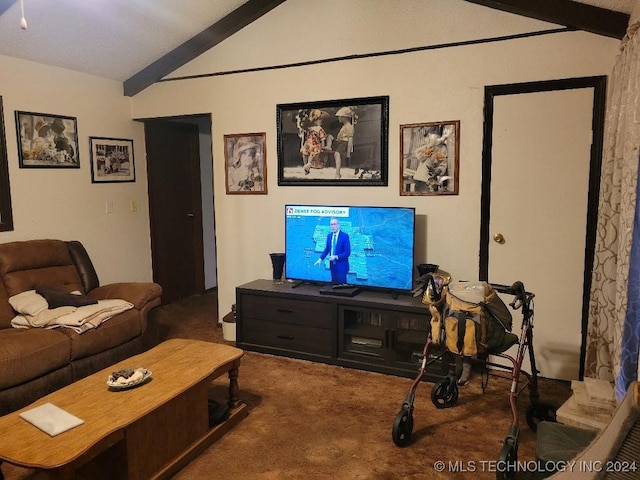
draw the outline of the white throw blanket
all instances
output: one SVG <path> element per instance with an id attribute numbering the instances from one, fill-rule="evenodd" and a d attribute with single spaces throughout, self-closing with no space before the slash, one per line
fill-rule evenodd
<path id="1" fill-rule="evenodd" d="M 78 307 L 66 306 L 50 309 L 42 296 L 32 290 L 10 297 L 9 302 L 19 314 L 10 321 L 13 328 L 30 328 L 35 327 L 52 329 L 62 327 L 71 328 L 79 334 L 91 329 L 95 328 L 103 322 L 120 313 L 133 308 L 133 304 L 120 299 L 99 300 L 97 304 Z"/>

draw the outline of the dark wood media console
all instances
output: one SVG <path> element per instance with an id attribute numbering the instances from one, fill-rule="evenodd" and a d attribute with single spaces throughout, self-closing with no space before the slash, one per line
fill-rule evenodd
<path id="1" fill-rule="evenodd" d="M 270 280 L 256 280 L 236 288 L 237 315 L 236 342 L 237 347 L 247 350 L 309 360 L 348 367 L 408 377 L 416 377 L 420 369 L 422 353 L 428 337 L 430 315 L 426 306 L 421 303 L 421 299 L 406 295 L 396 295 L 389 292 L 363 290 L 354 297 L 334 296 L 320 293 L 320 286 L 298 285 L 294 289 L 290 283 L 276 285 Z M 427 379 L 435 381 L 447 374 L 448 366 L 438 359 L 427 367 Z M 434 354 L 438 354 L 438 349 L 432 348 Z"/>

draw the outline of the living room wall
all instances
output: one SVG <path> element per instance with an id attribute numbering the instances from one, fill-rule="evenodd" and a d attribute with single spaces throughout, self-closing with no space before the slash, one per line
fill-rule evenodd
<path id="1" fill-rule="evenodd" d="M 131 119 L 130 99 L 123 96 L 121 83 L 71 71 L 7 57 L 0 55 L 0 92 L 3 102 L 14 225 L 14 231 L 0 232 L 0 242 L 45 238 L 81 241 L 90 254 L 102 284 L 121 281 L 147 281 L 152 278 L 144 137 L 143 125 Z M 76 117 L 77 121 L 80 169 L 19 168 L 15 119 L 15 110 Z M 133 139 L 136 182 L 91 184 L 89 136 Z M 112 202 L 112 213 L 106 213 L 106 202 Z M 132 212 L 130 207 L 133 200 L 137 205 L 137 212 Z"/>
<path id="2" fill-rule="evenodd" d="M 485 39 L 558 28 L 549 24 L 455 0 L 403 0 L 395 3 L 381 0 L 327 0 L 319 13 L 309 20 L 308 0 L 290 0 L 169 76 L 200 75 L 366 53 L 430 46 L 437 46 L 407 53 L 158 83 L 130 99 L 122 95 L 122 83 L 0 55 L 0 95 L 3 99 L 15 231 L 0 233 L 0 242 L 38 238 L 78 239 L 86 245 L 103 283 L 125 280 L 147 281 L 152 278 L 143 126 L 135 118 L 212 113 L 212 131 L 219 313 L 226 314 L 235 300 L 235 287 L 256 278 L 269 278 L 272 273 L 268 253 L 284 249 L 283 204 L 293 202 L 415 206 L 418 216 L 416 262 L 433 261 L 462 279 L 477 277 L 479 233 L 483 95 L 485 85 L 610 74 L 620 41 L 583 32 L 566 32 L 508 40 L 446 47 L 447 42 Z M 282 103 L 374 96 L 390 95 L 389 187 L 278 187 L 277 172 L 275 104 Z M 439 197 L 408 197 L 399 195 L 399 124 L 448 120 L 461 120 L 460 195 Z M 75 116 L 78 121 L 80 170 L 19 169 L 14 110 Z M 225 195 L 223 139 L 224 133 L 267 132 L 268 196 Z M 136 183 L 91 184 L 89 135 L 134 139 Z M 105 213 L 106 202 L 113 202 L 113 213 Z M 130 212 L 131 200 L 136 201 L 138 212 Z"/>
<path id="3" fill-rule="evenodd" d="M 564 32 L 495 41 L 482 40 L 558 28 L 552 25 L 456 0 L 385 2 L 329 0 L 311 13 L 307 0 L 290 0 L 167 77 L 176 80 L 155 84 L 132 98 L 133 118 L 156 117 L 212 112 L 212 132 L 215 209 L 217 229 L 219 313 L 223 316 L 235 301 L 235 287 L 254 279 L 271 277 L 270 252 L 284 251 L 283 206 L 287 203 L 321 203 L 369 205 L 414 206 L 418 215 L 416 261 L 437 263 L 460 279 L 476 279 L 478 270 L 484 87 L 490 85 L 610 74 L 620 41 L 583 32 Z M 373 96 L 390 96 L 389 139 L 389 183 L 387 187 L 281 187 L 277 185 L 276 104 Z M 450 120 L 461 121 L 460 166 L 459 196 L 411 197 L 399 195 L 400 167 L 399 125 Z M 268 195 L 225 195 L 223 134 L 266 132 Z M 225 72 L 366 53 L 382 52 L 425 46 L 439 46 L 391 55 L 382 55 L 321 63 L 232 73 Z M 444 44 L 470 40 L 481 42 L 461 45 Z"/>

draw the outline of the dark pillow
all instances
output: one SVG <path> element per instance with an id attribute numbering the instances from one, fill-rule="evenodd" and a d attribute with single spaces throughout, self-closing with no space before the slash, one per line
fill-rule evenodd
<path id="1" fill-rule="evenodd" d="M 57 308 L 63 306 L 72 306 L 79 307 L 87 305 L 98 304 L 97 300 L 91 298 L 85 295 L 79 295 L 66 292 L 58 288 L 52 287 L 36 287 L 36 293 L 44 297 L 47 302 L 50 309 Z"/>

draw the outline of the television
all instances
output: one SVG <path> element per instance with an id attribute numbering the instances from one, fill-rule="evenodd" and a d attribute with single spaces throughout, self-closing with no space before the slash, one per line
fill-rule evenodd
<path id="1" fill-rule="evenodd" d="M 349 235 L 350 251 L 345 284 L 354 286 L 397 291 L 410 291 L 413 287 L 415 209 L 410 207 L 350 206 L 318 205 L 295 205 L 287 204 L 285 208 L 285 274 L 288 279 L 321 284 L 337 283 L 332 278 L 329 254 L 319 262 L 325 248 L 329 248 L 332 218 L 338 221 L 340 230 Z"/>

